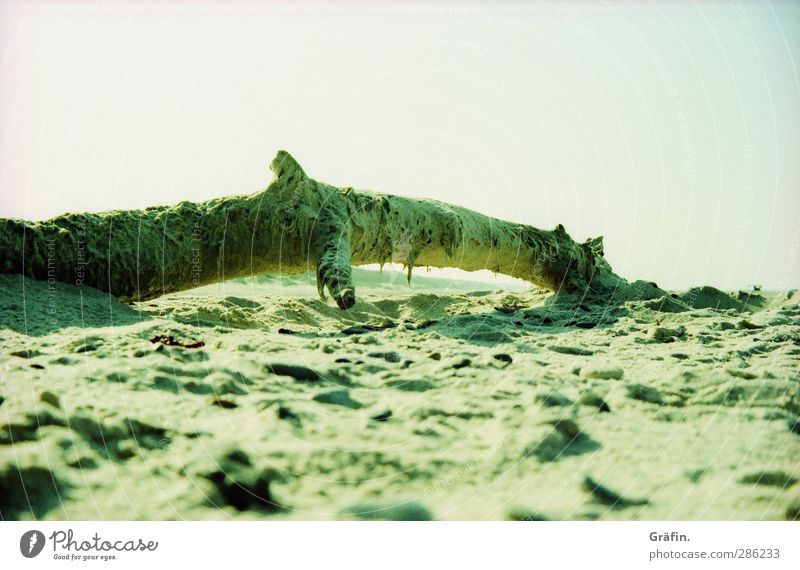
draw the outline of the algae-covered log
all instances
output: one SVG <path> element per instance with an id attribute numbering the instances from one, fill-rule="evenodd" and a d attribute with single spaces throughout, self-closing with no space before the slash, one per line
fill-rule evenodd
<path id="1" fill-rule="evenodd" d="M 271 165 L 275 177 L 267 189 L 254 194 L 140 210 L 65 215 L 41 222 L 0 219 L 0 271 L 95 287 L 126 300 L 141 300 L 230 278 L 269 272 L 292 274 L 315 271 L 321 296 L 326 287 L 341 308 L 349 308 L 356 300 L 351 277 L 351 265 L 399 261 L 407 265 L 409 282 L 414 266 L 453 267 L 469 270 L 487 269 L 529 281 L 552 290 L 607 290 L 622 283 L 604 260 L 601 237 L 579 244 L 572 240 L 561 225 L 551 232 L 488 217 L 467 209 L 435 201 L 408 198 L 335 187 L 311 179 L 288 153 L 280 150 Z"/>

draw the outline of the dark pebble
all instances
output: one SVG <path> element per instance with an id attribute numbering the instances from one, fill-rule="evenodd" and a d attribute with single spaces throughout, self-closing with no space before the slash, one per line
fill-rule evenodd
<path id="1" fill-rule="evenodd" d="M 278 330 L 278 334 L 282 334 L 291 335 L 295 334 L 295 331 L 292 330 L 287 328 L 279 328 Z"/>
<path id="2" fill-rule="evenodd" d="M 300 418 L 293 412 L 288 408 L 284 406 L 279 406 L 276 412 L 277 418 L 283 420 L 299 420 Z"/>
<path id="3" fill-rule="evenodd" d="M 587 492 L 591 494 L 594 500 L 605 505 L 618 508 L 633 506 L 648 505 L 649 501 L 645 499 L 633 499 L 627 498 L 595 481 L 591 477 L 586 476 L 582 484 L 582 488 Z"/>
<path id="4" fill-rule="evenodd" d="M 506 363 L 506 365 L 510 365 L 513 361 L 512 357 L 510 355 L 503 353 L 498 353 L 500 354 L 496 354 L 492 357 L 497 360 Z"/>
<path id="5" fill-rule="evenodd" d="M 472 364 L 470 359 L 466 358 L 452 365 L 452 368 L 457 369 L 468 367 Z"/>
<path id="6" fill-rule="evenodd" d="M 391 410 L 387 410 L 382 412 L 371 417 L 371 419 L 380 422 L 384 422 L 386 421 L 393 415 Z"/>
<path id="7" fill-rule="evenodd" d="M 279 363 L 271 363 L 266 365 L 267 369 L 274 374 L 278 375 L 289 376 L 299 381 L 308 381 L 313 382 L 321 380 L 321 375 L 316 371 L 310 368 L 304 366 Z"/>
<path id="8" fill-rule="evenodd" d="M 400 361 L 400 356 L 397 352 L 393 351 L 389 351 L 387 352 L 370 352 L 367 356 L 374 358 L 384 359 L 388 362 L 396 363 Z"/>

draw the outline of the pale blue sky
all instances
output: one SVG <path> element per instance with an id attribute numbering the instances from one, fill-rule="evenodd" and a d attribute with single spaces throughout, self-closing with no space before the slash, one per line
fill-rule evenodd
<path id="1" fill-rule="evenodd" d="M 320 2 L 123 4 L 98 9 L 86 3 L 0 3 L 0 216 L 40 219 L 68 211 L 131 208 L 256 191 L 269 182 L 268 165 L 277 148 L 289 149 L 313 176 L 327 182 L 457 203 L 494 216 L 548 228 L 562 222 L 575 239 L 604 234 L 608 259 L 622 276 L 654 280 L 669 289 L 709 283 L 730 290 L 758 283 L 772 289 L 800 286 L 800 2 L 510 2 L 469 2 L 447 5 L 388 2 L 335 2 Z"/>

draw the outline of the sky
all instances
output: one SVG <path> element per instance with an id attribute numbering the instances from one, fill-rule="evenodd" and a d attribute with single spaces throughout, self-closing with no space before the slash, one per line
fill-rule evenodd
<path id="1" fill-rule="evenodd" d="M 0 2 L 0 216 L 40 220 L 66 212 L 136 208 L 259 191 L 270 182 L 269 163 L 279 148 L 290 151 L 312 177 L 332 184 L 455 203 L 493 216 L 549 230 L 560 222 L 577 241 L 603 234 L 607 260 L 625 278 L 651 280 L 670 290 L 708 284 L 728 290 L 747 288 L 786 289 L 800 286 L 800 1 L 546 2 L 330 2 Z"/>

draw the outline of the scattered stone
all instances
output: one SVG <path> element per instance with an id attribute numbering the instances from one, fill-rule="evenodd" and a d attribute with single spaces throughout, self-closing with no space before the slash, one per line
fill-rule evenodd
<path id="1" fill-rule="evenodd" d="M 372 416 L 371 417 L 372 420 L 380 422 L 384 422 L 388 420 L 393 414 L 391 410 L 386 410 L 384 411 Z"/>
<path id="2" fill-rule="evenodd" d="M 633 499 L 625 497 L 605 486 L 597 482 L 587 475 L 583 481 L 582 486 L 583 490 L 589 493 L 595 501 L 613 508 L 624 508 L 632 506 L 648 505 L 650 502 L 646 499 Z"/>
<path id="3" fill-rule="evenodd" d="M 596 327 L 598 323 L 592 322 L 577 322 L 576 321 L 575 326 L 582 329 L 592 329 Z"/>
<path id="4" fill-rule="evenodd" d="M 299 381 L 314 382 L 321 380 L 321 376 L 317 371 L 305 366 L 280 363 L 268 363 L 266 366 L 268 371 L 269 371 L 276 375 L 289 376 Z"/>
<path id="5" fill-rule="evenodd" d="M 685 327 L 681 326 L 675 328 L 671 328 L 660 326 L 655 326 L 649 330 L 647 337 L 655 342 L 662 343 L 668 343 L 673 342 L 677 339 L 683 337 L 685 334 Z"/>
<path id="6" fill-rule="evenodd" d="M 788 488 L 797 483 L 799 479 L 781 471 L 763 471 L 746 475 L 739 480 L 740 483 Z"/>
<path id="7" fill-rule="evenodd" d="M 429 355 L 429 359 L 430 358 L 436 361 L 440 361 L 442 358 L 442 356 L 440 352 L 434 352 Z"/>
<path id="8" fill-rule="evenodd" d="M 542 438 L 528 445 L 524 451 L 526 457 L 532 455 L 544 462 L 553 462 L 563 457 L 580 455 L 600 449 L 600 444 L 581 431 L 574 421 L 567 419 L 562 419 L 549 422 L 554 428 L 544 434 Z"/>
<path id="9" fill-rule="evenodd" d="M 594 354 L 594 351 L 577 347 L 558 345 L 552 345 L 547 348 L 553 351 L 558 353 L 571 355 L 584 356 L 589 356 Z"/>
<path id="10" fill-rule="evenodd" d="M 631 384 L 626 387 L 629 397 L 630 397 L 636 400 L 659 405 L 663 405 L 664 401 L 660 392 L 655 388 L 641 384 Z"/>
<path id="11" fill-rule="evenodd" d="M 787 423 L 791 432 L 795 433 L 800 435 L 800 418 L 796 418 L 794 419 L 789 419 Z"/>
<path id="12" fill-rule="evenodd" d="M 585 378 L 604 379 L 612 379 L 619 380 L 624 376 L 624 372 L 622 368 L 609 366 L 589 366 L 581 368 L 581 377 Z"/>
<path id="13" fill-rule="evenodd" d="M 292 335 L 297 333 L 293 330 L 286 328 L 279 328 L 277 332 L 279 334 Z"/>
<path id="14" fill-rule="evenodd" d="M 610 407 L 604 399 L 598 395 L 590 391 L 582 393 L 577 403 L 596 408 L 601 412 L 609 412 L 611 411 Z"/>
<path id="15" fill-rule="evenodd" d="M 220 407 L 224 409 L 233 409 L 238 407 L 238 404 L 234 401 L 229 399 L 221 398 L 217 397 L 212 400 L 212 405 Z"/>
<path id="16" fill-rule="evenodd" d="M 40 400 L 53 406 L 56 408 L 61 408 L 60 400 L 59 396 L 52 392 L 47 390 L 42 392 L 40 396 Z"/>
<path id="17" fill-rule="evenodd" d="M 745 320 L 741 320 L 736 323 L 736 328 L 743 330 L 759 330 L 763 328 L 763 326 L 757 325 L 749 321 Z"/>
<path id="18" fill-rule="evenodd" d="M 433 521 L 433 514 L 422 504 L 412 500 L 407 502 L 397 503 L 378 501 L 367 501 L 354 504 L 342 510 L 340 514 L 346 517 L 353 517 L 364 520 L 418 521 Z"/>
<path id="19" fill-rule="evenodd" d="M 452 365 L 452 368 L 457 369 L 459 369 L 471 366 L 472 362 L 469 358 L 464 358 L 457 362 Z"/>
<path id="20" fill-rule="evenodd" d="M 22 349 L 22 350 L 10 352 L 10 356 L 28 359 L 33 358 L 46 354 L 37 350 Z"/>
<path id="21" fill-rule="evenodd" d="M 507 365 L 506 366 L 510 365 L 513 361 L 512 357 L 509 355 L 505 353 L 499 353 L 492 356 L 497 360 L 503 362 Z"/>
<path id="22" fill-rule="evenodd" d="M 350 395 L 349 390 L 343 389 L 338 389 L 316 394 L 312 399 L 320 403 L 342 406 L 352 409 L 359 409 L 363 407 L 363 404 L 351 398 Z"/>
<path id="23" fill-rule="evenodd" d="M 283 420 L 295 421 L 299 421 L 300 417 L 287 407 L 282 405 L 279 405 L 276 411 L 276 415 L 278 419 Z"/>
<path id="24" fill-rule="evenodd" d="M 396 363 L 400 361 L 400 356 L 397 352 L 393 351 L 388 351 L 386 352 L 371 352 L 366 355 L 370 357 L 382 359 L 388 362 Z"/>

